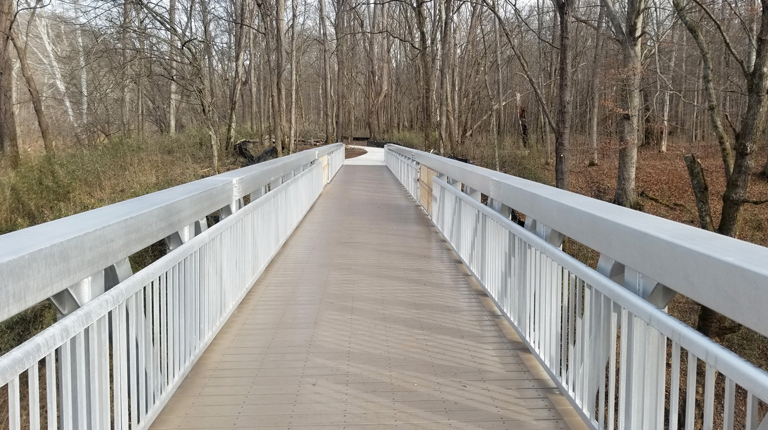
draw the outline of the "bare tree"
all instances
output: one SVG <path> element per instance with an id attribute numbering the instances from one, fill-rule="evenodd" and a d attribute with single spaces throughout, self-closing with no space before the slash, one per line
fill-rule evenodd
<path id="1" fill-rule="evenodd" d="M 589 166 L 595 166 L 599 164 L 598 155 L 598 121 L 600 98 L 600 67 L 602 56 L 602 44 L 603 40 L 602 33 L 603 25 L 605 18 L 605 8 L 600 4 L 596 28 L 594 54 L 592 68 L 592 75 L 590 91 L 591 100 L 590 107 L 590 119 L 589 140 L 591 153 L 590 154 Z"/>
<path id="2" fill-rule="evenodd" d="M 624 79 L 620 106 L 622 110 L 619 122 L 619 161 L 617 187 L 614 197 L 614 203 L 627 207 L 639 207 L 636 189 L 636 177 L 639 116 L 641 101 L 640 91 L 643 66 L 642 61 L 642 39 L 644 26 L 645 0 L 626 0 L 626 16 L 623 24 L 611 0 L 601 0 L 617 41 L 622 46 L 622 62 Z"/>
<path id="3" fill-rule="evenodd" d="M 318 0 L 319 6 L 319 18 L 320 34 L 322 46 L 323 68 L 322 72 L 323 78 L 323 112 L 325 131 L 325 143 L 330 144 L 333 138 L 333 121 L 331 89 L 331 74 L 329 44 L 327 31 L 326 16 L 325 0 Z"/>
<path id="4" fill-rule="evenodd" d="M 234 25 L 235 29 L 235 55 L 234 74 L 230 91 L 226 139 L 225 142 L 225 149 L 229 150 L 234 146 L 235 140 L 236 115 L 241 91 L 244 72 L 244 65 L 245 43 L 246 32 L 251 23 L 250 3 L 244 0 L 235 0 L 235 8 L 236 12 Z"/>
<path id="5" fill-rule="evenodd" d="M 740 218 L 744 204 L 762 204 L 768 202 L 748 199 L 748 193 L 758 139 L 762 134 L 765 122 L 765 113 L 768 106 L 768 25 L 768 2 L 763 1 L 758 34 L 755 39 L 754 59 L 749 52 L 746 59 L 741 57 L 734 48 L 721 23 L 707 6 L 698 1 L 694 0 L 700 11 L 712 21 L 729 52 L 741 69 L 747 88 L 747 107 L 739 128 L 735 133 L 734 151 L 730 147 L 730 141 L 721 122 L 717 96 L 712 84 L 712 61 L 709 44 L 703 37 L 699 23 L 692 18 L 680 0 L 672 1 L 682 21 L 698 46 L 702 61 L 704 84 L 712 126 L 719 141 L 726 180 L 726 189 L 722 196 L 723 205 L 719 224 L 715 227 L 709 202 L 709 192 L 703 168 L 695 156 L 689 155 L 685 157 L 697 205 L 701 227 L 728 236 L 737 237 Z M 706 335 L 718 339 L 737 330 L 739 326 L 728 322 L 725 318 L 703 305 L 700 311 L 697 329 Z"/>
<path id="6" fill-rule="evenodd" d="M 296 150 L 296 84 L 297 74 L 296 37 L 297 15 L 297 0 L 292 0 L 291 37 L 291 48 L 290 61 L 291 65 L 290 88 L 290 95 L 291 101 L 289 125 L 289 153 L 294 153 Z"/>

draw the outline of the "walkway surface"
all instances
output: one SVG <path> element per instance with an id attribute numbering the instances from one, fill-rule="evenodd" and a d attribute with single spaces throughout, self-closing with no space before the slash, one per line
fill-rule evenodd
<path id="1" fill-rule="evenodd" d="M 154 424 L 155 429 L 179 428 L 382 429 L 566 429 L 578 420 L 552 383 L 498 313 L 489 308 L 487 297 L 473 282 L 421 209 L 412 201 L 385 166 L 344 166 L 178 389 Z"/>
<path id="2" fill-rule="evenodd" d="M 365 165 L 369 166 L 386 165 L 386 157 L 384 148 L 368 147 L 349 145 L 349 147 L 363 150 L 367 152 L 360 156 L 345 160 L 345 165 Z"/>

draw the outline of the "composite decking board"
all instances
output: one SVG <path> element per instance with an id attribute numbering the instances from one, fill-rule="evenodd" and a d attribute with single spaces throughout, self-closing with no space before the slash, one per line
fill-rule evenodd
<path id="1" fill-rule="evenodd" d="M 530 371 L 520 354 L 528 353 L 523 343 L 508 339 L 499 325 L 500 316 L 489 311 L 482 302 L 483 294 L 471 286 L 470 279 L 421 209 L 412 201 L 385 166 L 347 166 L 343 167 L 214 340 L 156 420 L 151 428 L 228 428 L 381 429 L 385 428 L 426 429 L 567 429 L 567 421 L 551 400 L 559 393 L 550 379 Z"/>

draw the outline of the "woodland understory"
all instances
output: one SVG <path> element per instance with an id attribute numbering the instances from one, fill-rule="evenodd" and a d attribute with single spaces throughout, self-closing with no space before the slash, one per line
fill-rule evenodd
<path id="1" fill-rule="evenodd" d="M 246 138 L 263 148 L 275 145 L 280 156 L 300 150 L 302 146 L 364 137 L 467 158 L 479 164 L 768 247 L 768 156 L 764 114 L 768 108 L 768 0 L 383 0 L 123 0 L 0 0 L 0 232 L 4 233 L 237 167 L 233 145 Z M 761 367 L 768 370 L 768 340 L 687 299 L 676 298 L 668 312 Z M 52 313 L 38 308 L 25 315 L 17 333 L 7 321 L 0 329 L 0 352 L 47 325 Z M 594 267 L 597 253 L 569 241 L 564 249 Z"/>

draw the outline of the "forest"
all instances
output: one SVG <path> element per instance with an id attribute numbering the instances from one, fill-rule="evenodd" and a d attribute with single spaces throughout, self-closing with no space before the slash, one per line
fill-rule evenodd
<path id="1" fill-rule="evenodd" d="M 236 167 L 234 147 L 242 138 L 254 141 L 259 149 L 275 145 L 279 156 L 309 145 L 365 138 L 466 158 L 482 166 L 529 178 L 760 244 L 768 245 L 768 157 L 764 116 L 768 107 L 768 0 L 276 0 L 0 0 L 0 203 L 0 233 Z M 685 299 L 676 300 L 669 312 L 766 369 L 768 341 Z M 101 177 L 93 188 L 111 196 L 91 199 L 81 204 L 62 203 L 59 187 L 72 185 L 74 178 Z M 565 249 L 590 264 L 597 257 L 568 242 Z M 75 166 L 106 159 L 114 174 Z M 145 183 L 121 171 L 154 177 Z M 22 185 L 39 190 L 25 198 Z"/>
<path id="2" fill-rule="evenodd" d="M 768 84 L 767 12 L 758 1 L 653 0 L 597 1 L 424 0 L 402 1 L 253 1 L 173 0 L 149 2 L 2 0 L 0 23 L 5 40 L 0 46 L 0 133 L 4 163 L 13 170 L 23 158 L 129 138 L 145 140 L 192 130 L 206 134 L 212 172 L 220 171 L 220 159 L 241 138 L 253 139 L 265 147 L 276 141 L 279 154 L 295 151 L 297 141 L 323 140 L 327 143 L 357 136 L 396 141 L 422 149 L 483 159 L 480 163 L 499 170 L 510 151 L 535 151 L 555 168 L 555 186 L 567 189 L 573 165 L 599 165 L 603 158 L 617 158 L 614 203 L 640 208 L 636 179 L 639 146 L 665 153 L 671 148 L 695 144 L 697 149 L 717 148 L 722 166 L 709 175 L 725 178 L 720 219 L 713 219 L 704 170 L 693 151 L 685 157 L 701 226 L 735 237 L 743 206 L 764 203 L 748 193 L 752 175 L 758 170 L 768 176 L 768 157 L 760 153 Z"/>

